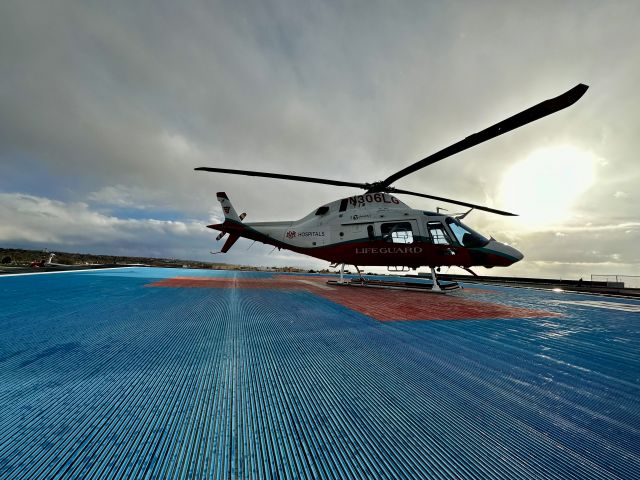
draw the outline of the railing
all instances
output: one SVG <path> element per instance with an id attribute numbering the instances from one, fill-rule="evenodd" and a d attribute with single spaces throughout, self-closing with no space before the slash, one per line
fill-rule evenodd
<path id="1" fill-rule="evenodd" d="M 608 286 L 622 288 L 640 288 L 640 276 L 632 275 L 621 275 L 613 274 L 609 275 L 597 274 L 591 274 L 591 282 L 606 282 Z"/>

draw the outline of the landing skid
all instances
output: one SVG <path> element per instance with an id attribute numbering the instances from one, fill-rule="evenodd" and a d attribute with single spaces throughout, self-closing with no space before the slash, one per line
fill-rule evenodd
<path id="1" fill-rule="evenodd" d="M 344 270 L 345 264 L 340 264 L 340 274 L 338 280 L 327 280 L 328 285 L 342 286 L 379 288 L 410 291 L 417 291 L 429 293 L 443 293 L 462 288 L 457 282 L 449 282 L 442 284 L 438 281 L 435 269 L 431 266 L 432 284 L 428 284 L 415 282 L 408 282 L 366 279 L 362 274 L 358 266 L 354 265 L 360 278 L 354 279 L 348 279 L 344 277 Z M 335 268 L 337 264 L 331 266 Z"/>
<path id="2" fill-rule="evenodd" d="M 374 280 L 368 279 L 364 282 L 359 279 L 346 279 L 341 282 L 338 280 L 328 280 L 327 285 L 338 286 L 369 288 L 379 288 L 395 290 L 414 291 L 429 293 L 444 294 L 449 291 L 456 290 L 462 288 L 458 283 L 454 282 L 439 285 L 439 289 L 434 289 L 432 285 L 423 283 L 379 280 Z"/>

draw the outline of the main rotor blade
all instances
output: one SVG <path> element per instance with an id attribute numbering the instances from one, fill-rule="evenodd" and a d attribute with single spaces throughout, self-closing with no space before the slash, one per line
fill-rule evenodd
<path id="1" fill-rule="evenodd" d="M 371 186 L 368 184 L 318 178 L 273 173 L 253 171 L 230 169 L 207 167 L 198 167 L 193 170 L 202 171 L 249 176 L 272 178 L 297 181 L 324 184 L 338 186 L 354 187 L 363 189 L 367 189 Z"/>
<path id="2" fill-rule="evenodd" d="M 516 214 L 512 213 L 495 209 L 474 204 L 446 198 L 414 192 L 398 189 L 393 188 L 388 190 L 395 194 L 403 194 L 421 197 L 459 205 L 468 207 L 500 215 L 509 216 L 519 216 Z"/>
<path id="3" fill-rule="evenodd" d="M 401 178 L 427 166 L 479 144 L 544 117 L 568 107 L 578 101 L 584 94 L 589 87 L 583 84 L 579 84 L 566 92 L 554 98 L 546 100 L 511 117 L 472 135 L 409 166 L 378 183 L 368 190 L 368 193 L 379 192 L 383 191 L 393 183 Z"/>

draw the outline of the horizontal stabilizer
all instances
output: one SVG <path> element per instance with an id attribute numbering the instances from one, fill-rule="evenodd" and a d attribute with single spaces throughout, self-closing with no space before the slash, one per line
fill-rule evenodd
<path id="1" fill-rule="evenodd" d="M 221 250 L 221 253 L 227 253 L 229 250 L 235 243 L 239 238 L 239 236 L 233 234 L 229 236 Z"/>

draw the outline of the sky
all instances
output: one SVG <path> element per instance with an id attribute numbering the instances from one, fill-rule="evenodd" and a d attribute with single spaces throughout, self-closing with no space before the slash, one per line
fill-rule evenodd
<path id="1" fill-rule="evenodd" d="M 154 256 L 268 266 L 327 267 L 326 262 L 242 240 L 226 255 L 210 255 L 221 247 L 206 225 L 223 216 L 214 192 L 225 190 L 238 211 L 247 212 L 247 221 L 291 220 L 300 218 L 324 203 L 360 192 L 347 188 L 196 172 L 198 166 L 262 170 L 359 182 L 377 181 L 448 145 L 582 82 L 591 87 L 582 99 L 569 108 L 431 166 L 398 181 L 395 186 L 484 205 L 521 214 L 516 219 L 475 211 L 464 220 L 476 230 L 517 247 L 526 259 L 507 269 L 477 270 L 481 274 L 584 278 L 592 274 L 640 275 L 640 163 L 637 158 L 640 147 L 640 3 L 636 1 L 484 1 L 269 1 L 92 2 L 10 0 L 0 3 L 0 246 L 92 253 Z M 461 210 L 456 206 L 413 197 L 399 197 L 414 208 Z"/>

